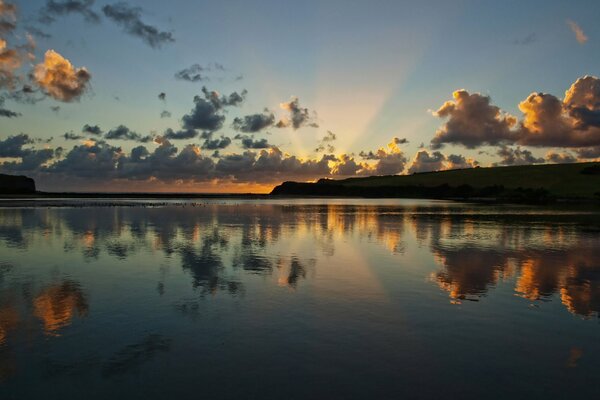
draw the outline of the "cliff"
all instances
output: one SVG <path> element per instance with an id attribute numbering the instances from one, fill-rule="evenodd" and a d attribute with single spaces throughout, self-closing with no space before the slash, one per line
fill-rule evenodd
<path id="1" fill-rule="evenodd" d="M 36 192 L 35 181 L 31 178 L 24 176 L 18 176 L 12 175 L 0 174 L 0 194 L 31 194 Z"/>

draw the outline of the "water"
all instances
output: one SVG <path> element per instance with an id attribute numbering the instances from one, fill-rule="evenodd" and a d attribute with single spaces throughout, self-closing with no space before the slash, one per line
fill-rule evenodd
<path id="1" fill-rule="evenodd" d="M 0 209 L 0 399 L 207 398 L 211 399 L 420 398 L 568 398 L 597 397 L 600 393 L 600 226 L 598 210 L 543 209 L 520 206 L 488 206 L 416 200 L 317 200 L 249 201 L 216 199 L 197 202 L 151 202 L 107 207 L 73 202 L 64 207 L 35 206 Z"/>

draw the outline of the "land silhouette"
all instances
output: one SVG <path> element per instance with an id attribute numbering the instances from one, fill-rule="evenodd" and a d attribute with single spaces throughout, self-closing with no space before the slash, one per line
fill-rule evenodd
<path id="1" fill-rule="evenodd" d="M 376 176 L 335 180 L 331 179 L 321 179 L 313 183 L 288 181 L 276 186 L 269 195 L 247 194 L 157 193 L 65 193 L 36 191 L 35 181 L 29 177 L 0 174 L 0 195 L 14 196 L 59 197 L 64 196 L 89 198 L 93 197 L 106 198 L 134 197 L 139 198 L 195 198 L 218 197 L 257 197 L 284 196 L 299 197 L 308 196 L 331 197 L 400 198 L 419 198 L 509 202 L 540 203 L 560 200 L 571 201 L 600 201 L 600 161 L 568 164 L 554 164 L 460 169 L 400 175 Z"/>

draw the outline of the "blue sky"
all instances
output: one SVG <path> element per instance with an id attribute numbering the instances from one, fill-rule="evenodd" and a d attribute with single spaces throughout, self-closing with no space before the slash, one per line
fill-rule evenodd
<path id="1" fill-rule="evenodd" d="M 336 134 L 335 154 L 358 154 L 362 151 L 375 151 L 395 137 L 408 139 L 400 148 L 407 159 L 404 174 L 422 142 L 426 148 L 445 120 L 432 115 L 458 89 L 489 96 L 492 104 L 520 119 L 518 104 L 533 92 L 546 92 L 563 99 L 565 91 L 581 76 L 600 76 L 599 28 L 597 22 L 600 4 L 593 1 L 462 1 L 450 2 L 354 1 L 309 1 L 293 3 L 277 1 L 127 1 L 127 7 L 140 7 L 143 22 L 173 35 L 174 41 L 153 49 L 137 36 L 128 34 L 102 13 L 102 7 L 115 2 L 94 1 L 90 7 L 102 18 L 99 24 L 90 23 L 79 13 L 56 14 L 54 24 L 45 24 L 37 21 L 46 0 L 12 1 L 18 8 L 16 31 L 0 36 L 10 43 L 21 43 L 31 25 L 51 35 L 48 39 L 34 35 L 36 44 L 34 65 L 42 61 L 46 50 L 53 49 L 77 67 L 85 67 L 92 76 L 83 95 L 67 103 L 49 96 L 34 104 L 22 104 L 7 97 L 4 107 L 21 114 L 18 118 L 1 118 L 0 139 L 23 133 L 33 138 L 54 138 L 50 146 L 69 149 L 78 143 L 60 138 L 66 132 L 80 133 L 83 124 L 96 124 L 106 131 L 122 124 L 141 134 L 161 135 L 167 128 L 180 129 L 182 116 L 192 110 L 194 96 L 200 94 L 202 86 L 223 94 L 248 90 L 245 102 L 224 112 L 226 123 L 214 136 L 236 136 L 230 124 L 232 118 L 261 112 L 266 106 L 280 118 L 284 113 L 278 105 L 296 95 L 303 106 L 316 113 L 317 128 L 306 126 L 299 129 L 269 129 L 255 134 L 255 138 L 265 138 L 282 151 L 303 158 L 320 158 L 313 151 L 328 130 Z M 498 161 L 496 147 L 484 145 L 469 149 L 459 142 L 447 142 L 442 152 L 477 159 L 482 166 Z M 218 63 L 226 69 L 207 71 L 208 80 L 197 82 L 176 81 L 173 74 L 196 63 L 205 66 Z M 568 22 L 573 20 L 589 39 L 579 44 Z M 535 157 L 543 157 L 553 146 L 536 146 L 529 149 Z M 128 152 L 139 143 L 128 141 L 110 143 Z M 238 154 L 244 151 L 235 140 L 222 153 Z M 179 150 L 187 143 L 201 146 L 202 140 L 196 138 L 176 143 Z M 164 109 L 172 113 L 170 118 L 159 117 Z M 159 92 L 167 94 L 165 103 L 158 99 Z"/>

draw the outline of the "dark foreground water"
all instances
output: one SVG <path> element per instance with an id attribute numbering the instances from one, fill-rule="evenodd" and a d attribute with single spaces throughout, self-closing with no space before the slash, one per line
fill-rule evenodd
<path id="1" fill-rule="evenodd" d="M 215 200 L 200 204 L 121 207 L 0 208 L 0 399 L 169 399 L 174 398 L 235 399 L 494 398 L 597 398 L 600 394 L 600 214 L 596 211 L 489 206 L 405 200 L 289 201 L 282 202 Z"/>

